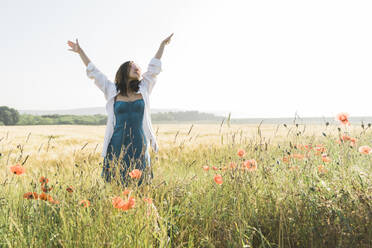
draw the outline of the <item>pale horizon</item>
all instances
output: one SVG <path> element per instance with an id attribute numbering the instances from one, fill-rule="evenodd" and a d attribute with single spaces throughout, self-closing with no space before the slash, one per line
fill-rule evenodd
<path id="1" fill-rule="evenodd" d="M 292 117 L 297 113 L 301 117 L 331 117 L 340 112 L 347 112 L 351 116 L 372 116 L 369 98 L 372 87 L 372 45 L 371 22 L 372 2 L 366 1 L 351 2 L 347 1 L 267 1 L 263 2 L 233 1 L 176 1 L 160 1 L 83 1 L 75 2 L 71 5 L 65 2 L 29 1 L 1 1 L 0 18 L 4 37 L 0 42 L 2 77 L 0 96 L 0 104 L 20 110 L 59 110 L 98 107 L 104 107 L 106 102 L 102 93 L 86 75 L 85 66 L 78 55 L 68 51 L 67 40 L 79 39 L 79 43 L 93 63 L 112 80 L 120 64 L 128 60 L 133 60 L 139 64 L 144 72 L 150 59 L 154 56 L 161 41 L 173 32 L 172 42 L 165 48 L 162 58 L 162 69 L 150 99 L 152 109 L 167 109 L 196 110 L 202 112 L 231 112 L 232 118 L 269 118 Z"/>

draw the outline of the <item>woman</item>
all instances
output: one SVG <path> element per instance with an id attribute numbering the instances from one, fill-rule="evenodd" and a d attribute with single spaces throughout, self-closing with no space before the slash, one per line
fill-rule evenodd
<path id="1" fill-rule="evenodd" d="M 106 100 L 107 122 L 103 147 L 101 155 L 104 159 L 103 167 L 101 175 L 108 183 L 117 175 L 116 171 L 120 172 L 120 181 L 125 187 L 128 182 L 128 175 L 138 179 L 138 185 L 142 184 L 144 177 L 148 179 L 153 177 L 150 163 L 149 146 L 150 141 L 153 149 L 157 154 L 158 146 L 152 127 L 150 112 L 150 104 L 149 97 L 156 82 L 156 79 L 161 70 L 161 59 L 165 45 L 169 43 L 173 33 L 168 37 L 162 41 L 157 52 L 150 62 L 147 71 L 141 76 L 141 71 L 139 66 L 132 61 L 127 61 L 120 66 L 116 74 L 115 83 L 113 83 L 102 73 L 97 68 L 89 59 L 79 45 L 77 38 L 75 43 L 69 40 L 67 44 L 71 47 L 70 51 L 78 53 L 86 66 L 86 71 L 89 78 L 93 79 L 98 88 L 103 92 Z"/>

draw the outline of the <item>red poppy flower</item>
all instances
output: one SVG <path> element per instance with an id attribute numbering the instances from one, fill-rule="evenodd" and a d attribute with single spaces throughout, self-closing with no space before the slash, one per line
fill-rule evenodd
<path id="1" fill-rule="evenodd" d="M 244 149 L 240 149 L 237 151 L 237 155 L 240 157 L 243 157 L 246 153 Z"/>
<path id="2" fill-rule="evenodd" d="M 10 169 L 13 174 L 20 175 L 24 173 L 25 173 L 25 168 L 19 164 L 17 164 L 15 165 L 10 167 Z"/>
<path id="3" fill-rule="evenodd" d="M 308 150 L 311 150 L 312 149 L 312 145 L 310 144 L 308 145 L 303 146 Z"/>
<path id="4" fill-rule="evenodd" d="M 209 166 L 203 166 L 203 170 L 206 171 L 208 171 L 209 170 Z"/>
<path id="5" fill-rule="evenodd" d="M 49 180 L 43 176 L 41 176 L 39 180 L 39 181 L 42 185 L 49 182 Z"/>
<path id="6" fill-rule="evenodd" d="M 223 182 L 222 176 L 219 174 L 218 174 L 214 176 L 214 181 L 218 184 L 222 184 Z"/>
<path id="7" fill-rule="evenodd" d="M 124 206 L 120 208 L 120 209 L 125 211 L 131 209 L 135 206 L 135 201 L 134 197 L 129 197 L 128 201 L 124 203 Z"/>
<path id="8" fill-rule="evenodd" d="M 257 169 L 257 162 L 253 159 L 248 160 L 244 161 L 244 164 L 243 164 L 246 169 L 248 169 L 248 171 L 253 171 Z"/>
<path id="9" fill-rule="evenodd" d="M 129 173 L 129 174 L 131 178 L 140 179 L 141 175 L 142 175 L 142 171 L 137 169 L 134 169 L 133 171 Z"/>
<path id="10" fill-rule="evenodd" d="M 46 201 L 48 200 L 49 201 L 53 200 L 51 196 L 43 192 L 43 194 L 42 192 L 39 196 L 39 199 Z"/>
<path id="11" fill-rule="evenodd" d="M 346 113 L 339 113 L 338 115 L 337 113 L 336 119 L 340 121 L 342 124 L 346 125 L 350 125 L 349 121 L 348 120 L 348 116 L 350 116 Z"/>
<path id="12" fill-rule="evenodd" d="M 38 199 L 38 194 L 35 192 L 28 192 L 24 194 L 23 197 L 27 199 Z"/>
<path id="13" fill-rule="evenodd" d="M 371 151 L 371 147 L 367 146 L 369 145 L 363 145 L 365 146 L 360 146 L 358 150 L 359 150 L 360 153 L 365 154 L 369 154 Z"/>
<path id="14" fill-rule="evenodd" d="M 72 186 L 70 186 L 66 188 L 66 192 L 67 191 L 70 193 L 74 192 L 73 191 L 73 190 Z"/>
<path id="15" fill-rule="evenodd" d="M 115 208 L 119 208 L 123 207 L 125 203 L 123 199 L 120 197 L 115 197 L 112 199 L 112 203 L 114 207 Z"/>
<path id="16" fill-rule="evenodd" d="M 112 199 L 112 203 L 115 208 L 126 211 L 134 207 L 135 203 L 135 199 L 133 197 L 129 197 L 128 201 L 125 202 L 121 197 L 115 197 Z"/>
<path id="17" fill-rule="evenodd" d="M 90 206 L 90 201 L 88 200 L 81 200 L 79 203 L 80 206 L 85 207 L 85 208 Z"/>

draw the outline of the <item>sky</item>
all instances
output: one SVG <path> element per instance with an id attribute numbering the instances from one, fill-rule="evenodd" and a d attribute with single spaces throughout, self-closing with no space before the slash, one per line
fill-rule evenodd
<path id="1" fill-rule="evenodd" d="M 78 54 L 68 51 L 67 40 L 79 40 L 80 45 L 92 62 L 112 81 L 119 66 L 127 60 L 134 60 L 144 71 L 163 39 L 174 32 L 170 45 L 166 45 L 162 58 L 162 69 L 150 98 L 152 109 L 163 109 L 197 110 L 204 112 L 231 112 L 231 118 L 294 117 L 296 112 L 299 117 L 334 116 L 340 112 L 347 112 L 351 116 L 372 116 L 371 101 L 372 93 L 372 1 L 314 0 L 309 1 L 295 0 L 291 1 L 265 0 L 259 1 L 237 0 L 107 0 L 103 1 L 93 0 L 80 1 L 0 0 L 0 28 L 2 35 L 0 42 L 0 65 L 1 71 L 0 106 L 4 105 L 20 110 L 50 110 L 95 107 L 104 107 L 106 101 L 103 94 L 86 74 L 85 66 Z"/>

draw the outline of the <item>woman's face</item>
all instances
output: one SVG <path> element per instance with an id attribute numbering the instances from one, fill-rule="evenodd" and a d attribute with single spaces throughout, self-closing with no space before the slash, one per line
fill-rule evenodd
<path id="1" fill-rule="evenodd" d="M 135 79 L 139 80 L 141 75 L 141 70 L 139 66 L 135 63 L 133 62 L 131 65 L 131 67 L 129 71 L 129 79 Z"/>

